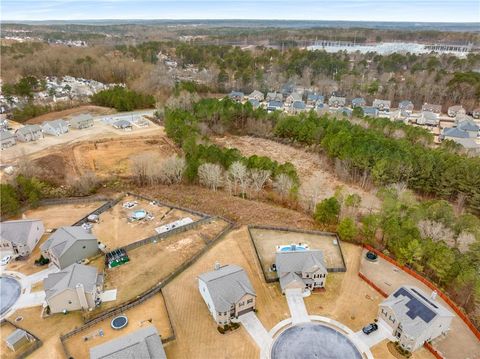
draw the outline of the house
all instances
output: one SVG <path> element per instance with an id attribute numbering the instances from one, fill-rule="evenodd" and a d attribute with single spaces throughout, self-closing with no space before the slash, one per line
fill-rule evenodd
<path id="1" fill-rule="evenodd" d="M 351 102 L 352 108 L 358 107 L 362 107 L 366 106 L 366 100 L 363 98 L 357 97 L 359 98 L 353 98 Z"/>
<path id="2" fill-rule="evenodd" d="M 454 106 L 450 106 L 447 111 L 448 116 L 450 117 L 454 117 L 458 114 L 466 114 L 466 112 L 464 108 L 460 105 L 456 105 Z"/>
<path id="3" fill-rule="evenodd" d="M 287 83 L 282 87 L 281 92 L 282 96 L 282 100 L 288 96 L 292 93 L 294 92 L 295 88 L 295 84 L 288 82 L 290 83 Z"/>
<path id="4" fill-rule="evenodd" d="M 476 123 L 470 120 L 465 120 L 458 123 L 456 127 L 450 128 L 444 128 L 439 136 L 440 140 L 450 140 L 455 142 L 459 144 L 465 148 L 469 153 L 476 154 L 480 153 L 480 139 L 478 139 L 480 128 Z"/>
<path id="5" fill-rule="evenodd" d="M 414 105 L 413 105 L 412 101 L 408 100 L 404 100 L 400 102 L 398 108 L 402 111 L 404 111 L 410 114 L 412 113 L 414 109 Z"/>
<path id="6" fill-rule="evenodd" d="M 329 99 L 328 104 L 331 107 L 342 107 L 346 105 L 346 98 L 344 97 L 331 96 Z"/>
<path id="7" fill-rule="evenodd" d="M 371 106 L 365 106 L 361 109 L 363 109 L 364 116 L 366 116 L 374 118 L 378 117 L 379 113 L 379 112 L 378 108 Z"/>
<path id="8" fill-rule="evenodd" d="M 140 328 L 128 334 L 116 338 L 94 347 L 90 348 L 90 359 L 120 359 L 124 358 L 153 359 L 165 359 L 167 358 L 162 344 L 161 337 L 154 326 L 148 326 L 143 328 Z"/>
<path id="9" fill-rule="evenodd" d="M 422 106 L 422 112 L 431 112 L 436 114 L 440 114 L 442 109 L 442 106 L 440 105 L 438 105 L 426 103 Z"/>
<path id="10" fill-rule="evenodd" d="M 41 126 L 37 125 L 26 125 L 16 130 L 15 135 L 16 141 L 25 142 L 35 141 L 39 139 L 43 138 L 43 134 Z"/>
<path id="11" fill-rule="evenodd" d="M 102 291 L 103 285 L 103 274 L 98 274 L 97 267 L 74 263 L 66 268 L 59 272 L 49 274 L 43 281 L 45 293 L 45 301 L 50 309 L 50 313 L 59 313 L 80 310 L 89 310 L 95 308 L 100 302 L 99 295 Z"/>
<path id="12" fill-rule="evenodd" d="M 265 98 L 265 99 L 267 102 L 274 101 L 278 101 L 283 102 L 283 97 L 281 93 L 273 92 L 268 92 Z"/>
<path id="13" fill-rule="evenodd" d="M 379 305 L 378 319 L 382 322 L 383 326 L 390 329 L 392 335 L 397 338 L 401 347 L 406 350 L 412 352 L 423 346 L 424 343 L 446 334 L 449 330 L 453 315 L 452 313 L 436 300 L 436 292 L 433 292 L 430 296 L 418 288 L 411 286 L 402 286 L 393 293 Z"/>
<path id="14" fill-rule="evenodd" d="M 475 109 L 472 112 L 472 114 L 473 118 L 478 119 L 480 119 L 480 107 Z"/>
<path id="15" fill-rule="evenodd" d="M 283 102 L 281 101 L 269 101 L 267 105 L 267 111 L 269 112 L 279 110 L 283 110 Z"/>
<path id="16" fill-rule="evenodd" d="M 249 99 L 248 101 L 252 106 L 253 109 L 256 109 L 260 107 L 260 103 L 259 100 L 252 98 L 253 99 Z"/>
<path id="17" fill-rule="evenodd" d="M 311 106 L 315 106 L 318 103 L 323 103 L 324 101 L 324 96 L 321 95 L 314 92 L 309 92 L 307 95 L 307 105 Z"/>
<path id="18" fill-rule="evenodd" d="M 80 114 L 70 119 L 70 124 L 73 128 L 80 129 L 84 129 L 90 127 L 94 125 L 93 117 L 89 114 Z"/>
<path id="19" fill-rule="evenodd" d="M 227 96 L 231 99 L 237 102 L 242 102 L 244 97 L 244 93 L 243 92 L 233 91 Z"/>
<path id="20" fill-rule="evenodd" d="M 256 302 L 256 294 L 246 273 L 242 268 L 236 265 L 231 265 L 219 266 L 217 263 L 213 271 L 201 274 L 198 278 L 199 291 L 216 323 L 219 325 L 229 324 L 232 318 L 237 318 L 241 315 L 255 310 Z"/>
<path id="21" fill-rule="evenodd" d="M 480 126 L 476 124 L 473 120 L 465 120 L 457 122 L 457 129 L 461 130 L 462 131 L 467 132 L 470 138 L 475 138 L 479 136 L 480 134 Z"/>
<path id="22" fill-rule="evenodd" d="M 31 254 L 41 238 L 45 231 L 43 223 L 41 220 L 29 219 L 17 220 L 1 222 L 0 229 L 0 250 L 10 250 L 16 255 L 23 257 L 25 257 Z"/>
<path id="23" fill-rule="evenodd" d="M 388 112 L 390 109 L 391 105 L 391 101 L 387 100 L 375 99 L 374 100 L 371 106 L 376 108 L 380 111 L 383 111 Z"/>
<path id="24" fill-rule="evenodd" d="M 41 246 L 42 255 L 52 261 L 58 268 L 63 269 L 71 265 L 72 264 L 93 256 L 98 253 L 98 245 L 96 237 L 80 226 L 74 226 L 70 227 L 59 227 Z"/>
<path id="25" fill-rule="evenodd" d="M 42 129 L 43 133 L 44 133 L 55 136 L 59 136 L 68 132 L 69 131 L 69 127 L 67 122 L 66 121 L 62 119 L 57 119 L 59 120 L 47 121 L 42 124 Z"/>
<path id="26" fill-rule="evenodd" d="M 292 250 L 290 251 L 277 251 L 276 256 L 275 263 L 277 274 L 279 279 L 282 292 L 283 294 L 288 289 L 300 288 L 304 291 L 319 288 L 323 288 L 325 284 L 327 273 L 322 251 L 318 250 Z"/>
<path id="27" fill-rule="evenodd" d="M 421 117 L 417 118 L 416 123 L 421 125 L 436 126 L 439 124 L 439 119 L 438 114 L 433 112 L 427 111 L 423 111 L 420 116 Z"/>
<path id="28" fill-rule="evenodd" d="M 133 127 L 131 122 L 127 120 L 121 119 L 116 121 L 112 124 L 115 129 L 119 129 L 127 131 L 130 130 L 132 130 Z"/>
<path id="29" fill-rule="evenodd" d="M 329 110 L 329 106 L 327 104 L 323 103 L 317 103 L 315 107 L 315 112 L 316 110 L 317 114 L 323 114 L 328 112 Z"/>
<path id="30" fill-rule="evenodd" d="M 297 113 L 304 112 L 306 109 L 306 104 L 302 101 L 294 101 L 292 105 L 291 110 L 293 113 Z"/>
<path id="31" fill-rule="evenodd" d="M 248 99 L 251 100 L 257 100 L 259 102 L 263 101 L 264 99 L 265 98 L 263 93 L 257 90 L 254 90 L 249 96 L 248 94 Z"/>
<path id="32" fill-rule="evenodd" d="M 353 115 L 353 110 L 350 108 L 347 107 L 344 107 L 336 109 L 336 113 L 343 116 L 350 117 Z"/>
<path id="33" fill-rule="evenodd" d="M 19 349 L 23 346 L 35 341 L 35 338 L 27 332 L 25 330 L 17 328 L 17 329 L 10 334 L 5 340 L 7 347 L 13 351 L 17 351 Z"/>
<path id="34" fill-rule="evenodd" d="M 295 102 L 302 102 L 302 98 L 301 94 L 297 93 L 298 92 L 294 92 L 287 96 L 286 101 L 287 104 L 293 104 Z"/>
<path id="35" fill-rule="evenodd" d="M 1 149 L 4 149 L 15 145 L 16 143 L 16 139 L 14 135 L 9 131 L 0 131 L 0 137 Z"/>

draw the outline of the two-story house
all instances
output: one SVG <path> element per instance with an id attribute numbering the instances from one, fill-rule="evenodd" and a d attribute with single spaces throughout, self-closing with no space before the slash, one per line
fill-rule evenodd
<path id="1" fill-rule="evenodd" d="M 18 256 L 25 257 L 31 254 L 41 238 L 45 231 L 42 220 L 28 219 L 23 220 L 18 220 L 1 222 L 0 227 L 0 250 L 12 251 L 14 256 Z"/>

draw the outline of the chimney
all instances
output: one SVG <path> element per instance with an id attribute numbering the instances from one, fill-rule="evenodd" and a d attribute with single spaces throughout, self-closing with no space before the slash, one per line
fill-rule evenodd
<path id="1" fill-rule="evenodd" d="M 214 270 L 216 270 L 220 269 L 221 266 L 219 262 L 217 260 L 214 265 Z"/>
<path id="2" fill-rule="evenodd" d="M 82 309 L 85 310 L 89 309 L 89 307 L 85 293 L 84 286 L 80 283 L 76 285 L 76 292 L 78 296 L 80 304 Z"/>
<path id="3" fill-rule="evenodd" d="M 436 290 L 435 290 L 433 291 L 432 292 L 430 298 L 430 299 L 435 300 L 436 300 L 437 294 L 438 294 Z"/>

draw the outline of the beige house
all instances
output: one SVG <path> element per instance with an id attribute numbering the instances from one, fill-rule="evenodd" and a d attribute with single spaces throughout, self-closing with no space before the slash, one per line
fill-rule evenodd
<path id="1" fill-rule="evenodd" d="M 242 268 L 236 265 L 228 265 L 222 266 L 216 265 L 215 270 L 210 272 L 204 273 L 198 277 L 199 289 L 201 295 L 207 305 L 208 309 L 218 325 L 222 325 L 229 324 L 233 318 L 237 318 L 241 315 L 255 310 L 256 302 L 256 294 L 246 273 Z"/>
<path id="2" fill-rule="evenodd" d="M 45 299 L 50 309 L 51 313 L 67 312 L 79 310 L 90 310 L 100 303 L 99 296 L 103 287 L 103 274 L 98 274 L 96 267 L 79 264 L 73 264 L 60 272 L 50 274 L 43 281 L 46 298 Z"/>
<path id="3" fill-rule="evenodd" d="M 298 288 L 303 290 L 301 291 L 323 288 L 325 284 L 327 273 L 322 251 L 318 250 L 293 250 L 289 251 L 277 251 L 276 256 L 275 265 L 283 294 L 288 289 Z"/>
<path id="4" fill-rule="evenodd" d="M 74 226 L 70 227 L 59 227 L 41 246 L 42 255 L 47 258 L 60 269 L 65 268 L 86 258 L 92 257 L 98 253 L 98 245 L 96 237 L 80 226 Z"/>
<path id="5" fill-rule="evenodd" d="M 1 222 L 0 227 L 0 251 L 12 251 L 15 257 L 16 255 L 24 257 L 30 255 L 38 243 L 45 231 L 43 223 L 41 220 L 18 220 Z"/>
<path id="6" fill-rule="evenodd" d="M 392 294 L 379 305 L 378 319 L 385 324 L 384 326 L 390 328 L 392 335 L 397 338 L 400 345 L 404 349 L 412 352 L 423 346 L 424 343 L 446 334 L 449 330 L 453 314 L 436 300 L 436 291 L 429 295 L 418 288 L 411 286 L 402 286 Z"/>

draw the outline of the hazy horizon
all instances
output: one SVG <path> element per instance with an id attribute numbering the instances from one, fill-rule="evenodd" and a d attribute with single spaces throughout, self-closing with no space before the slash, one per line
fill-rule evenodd
<path id="1" fill-rule="evenodd" d="M 343 0 L 334 2 L 303 0 L 295 2 L 283 0 L 247 1 L 193 0 L 141 0 L 137 1 L 125 0 L 48 0 L 44 1 L 26 0 L 3 0 L 1 14 L 2 22 L 42 21 L 53 21 L 160 20 L 250 20 L 309 21 L 385 22 L 444 23 L 480 23 L 480 1 L 474 0 L 446 1 L 420 0 Z"/>

